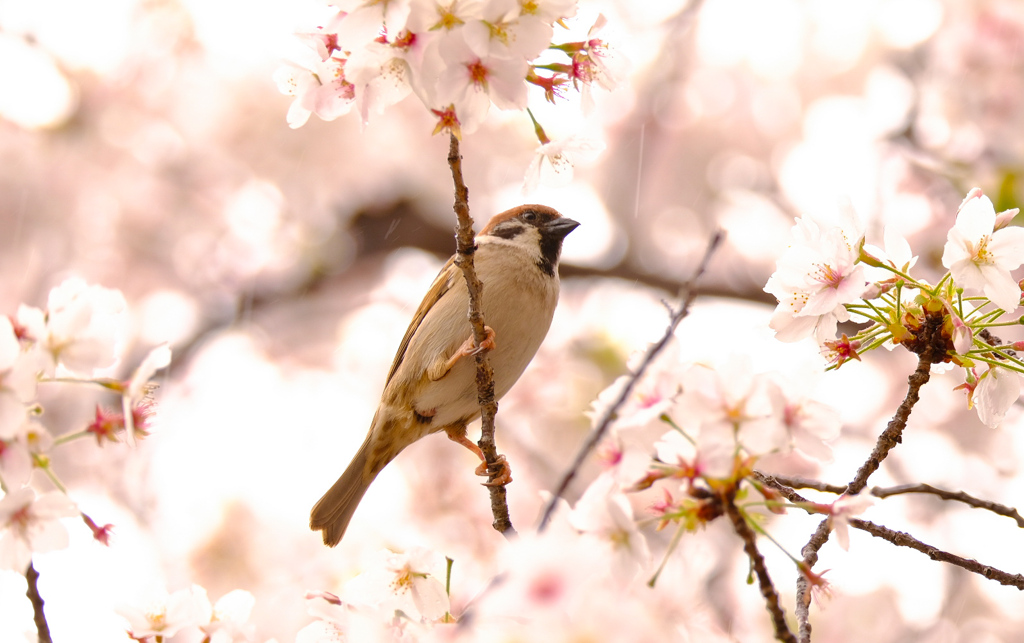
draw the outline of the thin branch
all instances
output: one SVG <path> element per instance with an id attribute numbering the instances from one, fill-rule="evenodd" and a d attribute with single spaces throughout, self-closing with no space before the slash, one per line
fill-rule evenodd
<path id="1" fill-rule="evenodd" d="M 809 611 L 811 599 L 810 585 L 804 574 L 800 574 L 797 579 L 796 587 L 797 591 L 796 599 L 795 614 L 798 624 L 798 635 L 800 643 L 809 643 L 811 634 L 810 616 Z M 825 518 L 820 523 L 805 546 L 800 551 L 807 569 L 811 569 L 818 560 L 818 552 L 829 539 L 830 531 L 829 519 Z"/>
<path id="2" fill-rule="evenodd" d="M 581 467 L 583 462 L 605 435 L 620 409 L 645 371 L 672 338 L 678 325 L 689 313 L 690 306 L 697 294 L 692 285 L 704 272 L 711 257 L 724 237 L 723 233 L 719 230 L 709 240 L 703 256 L 692 278 L 681 288 L 682 303 L 678 310 L 671 312 L 669 325 L 660 340 L 650 346 L 639 365 L 629 378 L 616 400 L 606 409 L 564 475 L 544 510 L 538 531 L 543 531 L 549 522 L 558 501 L 563 495 Z"/>
<path id="3" fill-rule="evenodd" d="M 926 356 L 922 355 L 915 371 L 908 379 L 909 387 L 905 398 L 898 408 L 893 418 L 877 440 L 876 445 L 868 459 L 860 468 L 852 481 L 848 485 L 845 493 L 852 495 L 860 493 L 866 486 L 869 476 L 880 467 L 881 463 L 895 446 L 902 441 L 902 433 L 905 428 L 913 407 L 919 399 L 920 388 L 929 381 L 931 362 Z"/>
<path id="4" fill-rule="evenodd" d="M 785 618 L 785 613 L 779 601 L 779 597 L 767 569 L 765 562 L 756 545 L 756 536 L 734 503 L 734 498 L 726 498 L 723 503 L 727 514 L 731 520 L 734 530 L 744 542 L 744 550 L 749 558 L 754 572 L 757 577 L 761 593 L 765 600 L 767 610 L 771 616 L 777 640 L 789 643 L 797 643 L 797 639 L 789 628 Z"/>
<path id="5" fill-rule="evenodd" d="M 866 531 L 873 536 L 884 539 L 895 545 L 914 549 L 928 556 L 933 560 L 952 564 L 1005 585 L 1024 590 L 1024 575 L 1018 574 L 1011 574 L 973 560 L 954 555 L 924 543 L 906 533 L 893 530 L 868 521 L 850 518 L 849 522 L 850 526 Z"/>
<path id="6" fill-rule="evenodd" d="M 874 487 L 870 490 L 872 495 L 880 498 L 909 493 L 919 493 L 935 495 L 945 500 L 952 500 L 961 502 L 975 508 L 986 509 L 996 514 L 1013 519 L 1020 528 L 1024 528 L 1024 519 L 1017 509 L 1008 506 L 974 497 L 964 492 L 954 492 L 941 489 L 925 483 L 919 484 L 903 485 L 886 488 Z"/>
<path id="7" fill-rule="evenodd" d="M 26 578 L 28 586 L 26 594 L 32 604 L 35 624 L 37 631 L 39 643 L 52 643 L 51 637 L 47 621 L 44 612 L 44 602 L 38 590 L 38 582 L 39 574 L 31 561 L 26 571 Z"/>
<path id="8" fill-rule="evenodd" d="M 908 392 L 892 419 L 879 437 L 872 452 L 847 486 L 845 493 L 855 495 L 864 489 L 871 474 L 878 469 L 891 450 L 902 441 L 902 433 L 905 428 L 913 407 L 919 399 L 920 388 L 930 380 L 931 353 L 926 351 L 919 356 L 919 361 L 915 372 L 908 377 Z M 809 610 L 810 606 L 810 587 L 806 577 L 800 574 L 796 583 L 797 596 L 795 612 L 799 626 L 798 631 L 800 643 L 810 643 L 811 630 Z M 811 538 L 801 551 L 807 569 L 812 569 L 818 559 L 818 551 L 829 540 L 830 528 L 827 518 L 819 524 Z"/>
<path id="9" fill-rule="evenodd" d="M 1024 528 L 1024 518 L 1016 508 L 975 497 L 962 491 L 949 491 L 924 483 L 884 487 L 872 487 L 870 491 L 871 495 L 881 498 L 904 494 L 915 493 L 935 495 L 945 500 L 957 501 L 975 508 L 986 509 L 996 514 L 1013 519 L 1020 528 Z M 797 476 L 788 476 L 777 474 L 765 474 L 754 471 L 755 475 L 762 483 L 767 484 L 785 494 L 784 489 L 812 489 L 823 492 L 837 494 L 845 493 L 847 487 L 843 485 L 836 485 Z"/>
<path id="10" fill-rule="evenodd" d="M 458 137 L 451 133 L 448 160 L 452 173 L 455 190 L 454 210 L 458 219 L 456 265 L 461 269 L 466 280 L 469 296 L 469 321 L 473 329 L 475 347 L 479 347 L 486 337 L 482 307 L 483 285 L 476 274 L 473 258 L 476 248 L 472 219 L 469 212 L 468 189 L 463 179 Z M 479 446 L 483 453 L 491 475 L 489 481 L 496 479 L 500 471 L 500 461 L 495 442 L 495 417 L 498 406 L 495 400 L 493 374 L 486 351 L 481 351 L 475 354 L 477 369 L 476 379 L 482 424 Z M 515 535 L 508 511 L 505 485 L 489 486 L 494 528 L 508 537 Z"/>
<path id="11" fill-rule="evenodd" d="M 778 486 L 771 484 L 768 480 L 774 481 L 791 489 L 812 489 L 823 492 L 837 494 L 845 493 L 848 485 L 836 485 L 797 476 L 787 476 L 779 474 L 758 474 L 767 480 L 760 480 L 766 483 L 781 491 Z"/>

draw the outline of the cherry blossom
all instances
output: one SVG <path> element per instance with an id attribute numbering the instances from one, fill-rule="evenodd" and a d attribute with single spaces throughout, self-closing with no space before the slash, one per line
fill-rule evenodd
<path id="1" fill-rule="evenodd" d="M 609 550 L 612 568 L 616 577 L 625 580 L 632 578 L 641 569 L 646 569 L 650 562 L 651 554 L 645 537 L 640 533 L 633 515 L 632 507 L 614 477 L 605 473 L 594 480 L 577 502 L 568 518 L 571 525 L 587 536 L 595 539 Z"/>
<path id="2" fill-rule="evenodd" d="M 550 23 L 574 17 L 577 12 L 577 0 L 518 0 L 521 15 L 530 15 L 535 16 L 546 23 Z"/>
<path id="3" fill-rule="evenodd" d="M 122 400 L 123 417 L 129 444 L 134 446 L 135 442 L 136 427 L 134 422 L 137 408 L 147 395 L 150 387 L 150 381 L 156 372 L 170 364 L 172 354 L 171 350 L 167 344 L 161 344 L 150 351 L 137 368 L 129 382 Z"/>
<path id="4" fill-rule="evenodd" d="M 471 21 L 482 19 L 482 3 L 471 0 L 412 0 L 406 28 L 415 33 L 421 33 L 429 31 L 451 32 Z"/>
<path id="5" fill-rule="evenodd" d="M 829 523 L 836 536 L 837 542 L 844 551 L 849 551 L 849 518 L 858 515 L 874 504 L 874 498 L 868 495 L 857 495 L 849 496 L 845 494 L 831 504 L 829 511 Z"/>
<path id="6" fill-rule="evenodd" d="M 680 474 L 690 480 L 705 475 L 712 478 L 725 479 L 732 475 L 736 452 L 735 439 L 705 440 L 696 445 L 677 431 L 668 431 L 654 445 L 657 458 L 659 462 L 678 468 Z"/>
<path id="7" fill-rule="evenodd" d="M 995 428 L 1001 423 L 1007 412 L 1020 395 L 1020 374 L 1010 370 L 992 365 L 980 378 L 973 392 L 973 404 L 981 421 L 990 428 Z"/>
<path id="8" fill-rule="evenodd" d="M 776 377 L 767 382 L 767 394 L 771 402 L 775 416 L 780 419 L 782 425 L 789 434 L 789 446 L 812 458 L 824 462 L 832 462 L 832 450 L 827 443 L 840 435 L 841 419 L 837 410 L 827 405 L 810 398 L 803 392 L 804 383 Z"/>
<path id="9" fill-rule="evenodd" d="M 749 357 L 742 355 L 732 355 L 713 368 L 697 365 L 685 373 L 683 379 L 684 392 L 679 405 L 688 411 L 690 419 L 700 425 L 697 441 L 700 449 L 717 452 L 736 445 L 741 446 L 749 455 L 758 456 L 784 448 L 788 441 L 788 436 L 779 419 L 774 416 L 771 401 L 767 396 L 764 377 L 754 373 Z"/>
<path id="10" fill-rule="evenodd" d="M 200 630 L 207 636 L 208 643 L 232 643 L 236 641 L 252 641 L 255 631 L 255 625 L 248 621 L 255 603 L 255 597 L 249 592 L 244 590 L 236 589 L 222 596 L 215 604 L 211 606 L 204 590 L 202 597 L 206 602 L 202 605 L 204 613 L 208 614 L 207 622 L 200 624 Z"/>
<path id="11" fill-rule="evenodd" d="M 524 194 L 532 192 L 540 185 L 555 187 L 564 186 L 572 180 L 574 173 L 574 162 L 576 158 L 591 158 L 604 150 L 605 144 L 598 139 L 572 135 L 565 138 L 543 143 L 536 149 L 533 159 L 526 171 L 522 190 Z"/>
<path id="12" fill-rule="evenodd" d="M 546 20 L 534 13 L 520 14 L 521 5 L 515 0 L 485 0 L 481 12 L 481 19 L 467 22 L 463 29 L 463 34 L 470 49 L 479 57 L 520 58 L 528 61 L 540 55 L 547 47 L 554 35 L 550 20 Z"/>
<path id="13" fill-rule="evenodd" d="M 954 227 L 949 231 L 942 258 L 943 265 L 950 270 L 954 281 L 962 287 L 981 291 L 997 306 L 1008 312 L 1015 311 L 1020 302 L 1021 290 L 1009 272 L 1024 263 L 1024 227 L 1005 227 L 996 231 L 995 226 L 997 217 L 991 200 L 975 187 L 968 194 L 960 206 Z"/>
<path id="14" fill-rule="evenodd" d="M 362 47 L 377 38 L 383 25 L 392 33 L 397 33 L 405 29 L 411 10 L 410 0 L 339 0 L 328 3 L 340 8 L 346 14 L 336 25 L 339 42 L 345 43 L 346 50 L 353 51 Z"/>
<path id="15" fill-rule="evenodd" d="M 438 78 L 437 99 L 441 105 L 452 103 L 462 125 L 463 132 L 470 133 L 476 128 L 486 115 L 492 102 L 500 109 L 524 109 L 527 103 L 527 88 L 525 80 L 528 68 L 527 60 L 520 58 L 503 59 L 491 56 L 481 57 L 471 50 L 460 33 L 441 41 L 439 50 L 445 65 Z"/>
<path id="16" fill-rule="evenodd" d="M 569 45 L 567 50 L 572 51 L 572 61 L 568 75 L 581 92 L 581 101 L 584 113 L 591 113 L 595 103 L 592 93 L 593 86 L 597 85 L 608 91 L 612 91 L 624 82 L 629 65 L 621 53 L 610 47 L 606 41 L 596 37 L 606 26 L 608 20 L 600 14 L 588 33 L 587 40 L 575 46 Z"/>
<path id="17" fill-rule="evenodd" d="M 75 505 L 64 493 L 57 491 L 47 492 L 37 497 L 32 487 L 22 487 L 10 492 L 0 500 L 0 569 L 8 569 L 23 573 L 27 569 L 33 555 L 66 548 L 69 542 L 67 530 L 59 518 L 79 516 L 79 512 Z"/>
<path id="18" fill-rule="evenodd" d="M 32 453 L 29 449 L 30 428 L 34 423 L 25 420 L 12 435 L 6 438 L 0 436 L 0 480 L 7 489 L 16 489 L 29 482 L 33 467 Z"/>
<path id="19" fill-rule="evenodd" d="M 204 588 L 193 584 L 190 588 L 177 591 L 172 594 L 159 597 L 145 608 L 140 608 L 133 606 L 122 606 L 115 611 L 129 622 L 129 633 L 131 637 L 139 640 L 149 637 L 169 637 L 187 628 L 197 627 L 209 621 L 209 601 Z"/>
<path id="20" fill-rule="evenodd" d="M 290 127 L 297 128 L 305 124 L 312 112 L 325 121 L 330 121 L 348 113 L 351 109 L 355 99 L 354 85 L 346 79 L 345 72 L 346 59 L 334 56 L 324 60 L 314 60 L 304 65 L 289 63 L 275 72 L 274 79 L 282 93 L 295 97 L 289 108 L 286 119 Z"/>
<path id="21" fill-rule="evenodd" d="M 127 304 L 120 291 L 89 284 L 79 278 L 70 278 L 50 291 L 46 311 L 22 305 L 18 312 L 18 324 L 24 327 L 27 337 L 35 342 L 48 355 L 52 365 L 59 364 L 72 373 L 90 375 L 96 370 L 111 366 L 115 361 L 120 333 Z"/>
<path id="22" fill-rule="evenodd" d="M 34 399 L 36 390 L 38 361 L 32 358 L 38 353 L 23 351 L 10 319 L 5 316 L 0 316 L 0 439 L 12 438 L 25 419 L 26 405 Z"/>
<path id="23" fill-rule="evenodd" d="M 429 622 L 443 618 L 450 608 L 443 582 L 438 578 L 438 574 L 443 574 L 445 567 L 443 559 L 439 554 L 422 548 L 415 548 L 406 553 L 397 553 L 386 550 L 378 553 L 370 569 L 347 583 L 343 597 L 345 603 L 368 606 L 388 612 L 400 610 L 410 615 L 418 615 Z"/>
<path id="24" fill-rule="evenodd" d="M 860 231 L 833 227 L 823 230 L 812 218 L 798 218 L 793 229 L 795 241 L 778 261 L 776 271 L 764 286 L 764 291 L 774 295 L 779 303 L 770 321 L 778 339 L 787 342 L 797 341 L 813 334 L 819 343 L 834 337 L 838 321 L 847 321 L 850 317 L 845 305 L 856 301 L 866 292 L 867 284 L 864 265 L 859 263 L 860 248 L 863 237 Z"/>

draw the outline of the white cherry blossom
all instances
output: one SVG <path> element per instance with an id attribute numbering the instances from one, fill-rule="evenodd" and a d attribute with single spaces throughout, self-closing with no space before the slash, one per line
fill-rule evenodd
<path id="1" fill-rule="evenodd" d="M 540 185 L 551 187 L 560 187 L 566 185 L 572 180 L 574 173 L 574 162 L 576 158 L 592 158 L 605 149 L 605 143 L 598 139 L 573 135 L 562 139 L 558 139 L 541 144 L 536 150 L 533 158 L 526 171 L 522 191 L 525 194 L 532 192 Z"/>
<path id="2" fill-rule="evenodd" d="M 209 621 L 209 602 L 205 589 L 197 585 L 193 585 L 188 589 L 180 590 L 172 594 L 159 597 L 144 608 L 132 606 L 123 606 L 117 609 L 118 614 L 128 621 L 130 634 L 133 638 L 141 640 L 148 637 L 170 637 L 186 628 L 194 628 Z"/>
<path id="3" fill-rule="evenodd" d="M 35 357 L 38 353 L 23 350 L 9 318 L 5 316 L 0 316 L 0 439 L 11 439 L 26 418 L 26 404 L 32 401 L 35 396 L 38 370 L 43 366 Z"/>
<path id="4" fill-rule="evenodd" d="M 586 536 L 593 538 L 607 549 L 608 553 L 604 558 L 611 564 L 614 577 L 626 581 L 634 577 L 639 570 L 645 569 L 650 565 L 651 555 L 646 539 L 639 530 L 630 503 L 613 475 L 604 473 L 594 480 L 580 498 L 568 517 L 570 524 Z"/>
<path id="5" fill-rule="evenodd" d="M 26 571 L 34 553 L 43 553 L 66 548 L 69 542 L 68 533 L 60 518 L 79 516 L 77 506 L 63 493 L 58 491 L 47 492 L 37 497 L 32 487 L 22 487 L 9 492 L 0 501 L 0 569 L 8 569 L 22 573 Z"/>
<path id="6" fill-rule="evenodd" d="M 485 117 L 492 102 L 500 109 L 522 109 L 526 107 L 528 92 L 524 80 L 529 66 L 525 59 L 504 59 L 493 57 L 481 57 L 472 51 L 461 36 L 451 36 L 440 43 L 440 54 L 446 66 L 439 76 L 436 96 L 441 105 L 454 104 L 464 133 L 473 131 Z"/>
<path id="7" fill-rule="evenodd" d="M 943 265 L 950 270 L 955 283 L 967 289 L 981 290 L 997 306 L 1008 312 L 1015 311 L 1020 302 L 1021 290 L 1010 273 L 1024 262 L 1024 228 L 1010 226 L 995 230 L 997 216 L 992 201 L 977 188 L 973 188 L 968 194 L 959 209 L 954 227 L 949 231 L 942 258 Z"/>
<path id="8" fill-rule="evenodd" d="M 371 568 L 347 583 L 342 599 L 352 605 L 369 607 L 390 613 L 399 610 L 413 616 L 418 615 L 427 621 L 434 621 L 441 618 L 450 608 L 443 581 L 438 577 L 444 573 L 445 566 L 443 558 L 437 553 L 421 548 L 415 548 L 406 553 L 397 553 L 385 550 L 377 554 Z"/>
<path id="9" fill-rule="evenodd" d="M 49 355 L 51 366 L 59 364 L 74 374 L 92 375 L 95 370 L 112 366 L 116 359 L 118 344 L 127 303 L 120 291 L 89 284 L 79 278 L 70 278 L 51 290 L 45 311 L 23 305 L 18 310 L 18 323 L 26 329 L 27 336 Z"/>
<path id="10" fill-rule="evenodd" d="M 1009 409 L 1020 396 L 1020 375 L 1008 369 L 992 366 L 981 376 L 973 394 L 973 404 L 981 421 L 990 428 L 996 428 L 1002 421 Z"/>
<path id="11" fill-rule="evenodd" d="M 171 362 L 172 352 L 167 344 L 161 344 L 150 351 L 133 374 L 122 397 L 122 408 L 129 445 L 135 445 L 135 429 L 133 408 L 140 402 L 144 400 L 148 392 L 150 381 L 156 372 L 168 366 Z"/>
<path id="12" fill-rule="evenodd" d="M 776 377 L 768 381 L 766 388 L 766 392 L 772 404 L 774 414 L 789 435 L 788 447 L 797 449 L 802 453 L 821 462 L 831 462 L 833 458 L 831 447 L 826 443 L 840 436 L 841 419 L 837 410 L 827 405 L 810 398 L 804 393 L 802 383 Z"/>
<path id="13" fill-rule="evenodd" d="M 463 30 L 463 34 L 470 49 L 479 57 L 516 58 L 531 60 L 541 54 L 550 43 L 553 35 L 553 28 L 550 21 L 546 21 L 532 12 L 522 16 L 518 0 L 486 0 L 481 11 L 481 19 L 467 22 Z"/>

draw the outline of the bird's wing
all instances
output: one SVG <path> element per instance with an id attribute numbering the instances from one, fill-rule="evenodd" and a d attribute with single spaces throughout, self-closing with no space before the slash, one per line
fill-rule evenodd
<path id="1" fill-rule="evenodd" d="M 436 277 L 417 310 L 400 344 L 387 378 L 385 386 L 389 383 L 401 364 L 411 340 L 427 314 L 438 301 L 454 284 L 459 272 L 454 262 L 456 256 L 452 256 L 447 262 Z"/>

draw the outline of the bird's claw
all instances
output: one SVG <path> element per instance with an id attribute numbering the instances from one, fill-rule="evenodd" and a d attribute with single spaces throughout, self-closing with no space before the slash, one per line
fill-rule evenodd
<path id="1" fill-rule="evenodd" d="M 481 483 L 484 486 L 493 487 L 504 486 L 512 482 L 511 469 L 509 464 L 504 455 L 498 454 L 494 464 L 496 476 L 487 482 Z M 475 470 L 476 475 L 483 476 L 491 476 L 492 474 L 488 465 L 486 462 L 482 462 Z"/>
<path id="2" fill-rule="evenodd" d="M 493 329 L 486 325 L 484 326 L 485 338 L 479 345 L 468 350 L 466 354 L 468 356 L 474 356 L 482 352 L 494 350 L 496 348 L 495 337 L 495 333 Z M 472 345 L 473 341 L 473 337 L 466 341 Z"/>

